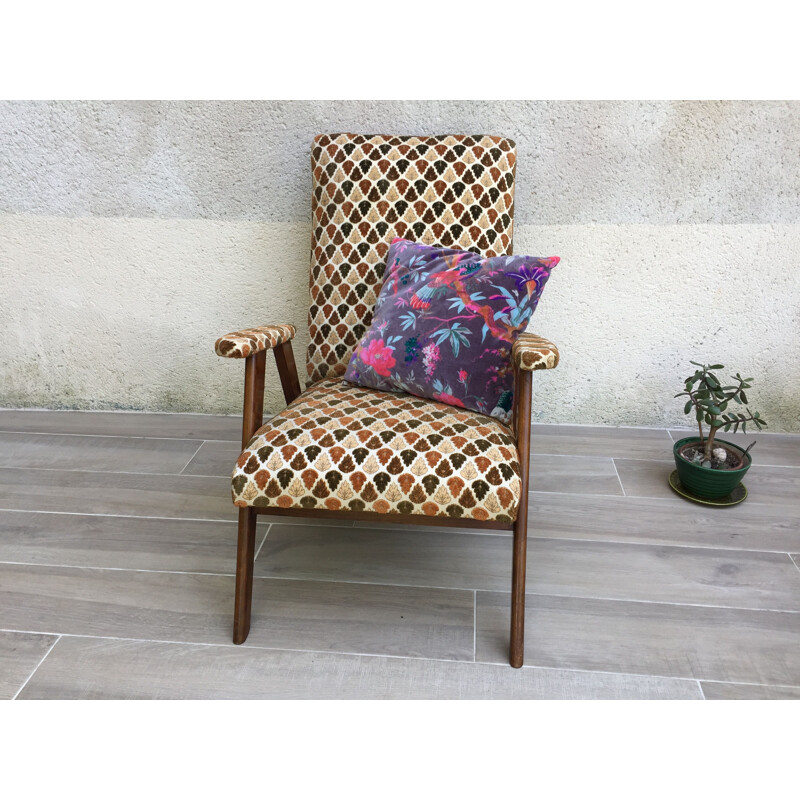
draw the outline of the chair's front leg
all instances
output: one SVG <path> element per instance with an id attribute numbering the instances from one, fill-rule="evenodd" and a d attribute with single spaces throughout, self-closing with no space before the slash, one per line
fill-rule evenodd
<path id="1" fill-rule="evenodd" d="M 517 668 L 523 666 L 524 654 L 524 629 L 527 533 L 530 446 L 532 391 L 532 375 L 530 371 L 516 370 L 515 380 L 514 425 L 521 472 L 521 496 L 514 528 L 511 601 L 510 666 Z"/>
<path id="2" fill-rule="evenodd" d="M 263 420 L 263 411 L 266 351 L 261 350 L 245 358 L 245 377 L 242 432 L 242 449 L 245 448 L 257 429 L 261 427 Z"/>
<path id="3" fill-rule="evenodd" d="M 253 508 L 239 508 L 237 564 L 236 573 L 233 644 L 242 644 L 247 638 L 250 627 L 252 596 L 256 525 L 257 515 Z"/>

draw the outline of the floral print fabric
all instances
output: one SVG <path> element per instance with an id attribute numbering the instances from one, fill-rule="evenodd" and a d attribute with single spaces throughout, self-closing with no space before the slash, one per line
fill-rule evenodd
<path id="1" fill-rule="evenodd" d="M 372 324 L 351 357 L 344 377 L 347 381 L 382 391 L 401 391 L 490 415 L 509 423 L 513 397 L 512 348 L 521 331 L 525 329 L 558 257 L 501 256 L 486 259 L 476 253 L 421 244 L 394 238 L 388 252 L 384 282 L 376 304 Z"/>

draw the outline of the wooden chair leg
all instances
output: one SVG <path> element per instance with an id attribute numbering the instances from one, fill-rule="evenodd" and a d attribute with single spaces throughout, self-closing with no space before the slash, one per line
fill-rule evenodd
<path id="1" fill-rule="evenodd" d="M 524 632 L 528 501 L 531 423 L 532 381 L 531 372 L 516 370 L 515 377 L 514 420 L 514 431 L 516 437 L 521 470 L 521 496 L 514 528 L 511 603 L 510 663 L 513 668 L 522 667 L 524 658 Z"/>
<path id="2" fill-rule="evenodd" d="M 239 508 L 237 559 L 233 643 L 242 644 L 249 634 L 251 613 L 255 546 L 255 536 L 257 515 L 252 508 Z"/>
<path id="3" fill-rule="evenodd" d="M 242 436 L 242 448 L 244 449 L 255 432 L 263 423 L 263 409 L 266 351 L 260 351 L 245 359 L 245 375 Z"/>
<path id="4" fill-rule="evenodd" d="M 524 657 L 524 633 L 526 565 L 527 527 L 527 506 L 524 515 L 520 513 L 515 523 L 514 528 L 511 603 L 510 652 L 510 663 L 513 668 L 522 668 Z"/>

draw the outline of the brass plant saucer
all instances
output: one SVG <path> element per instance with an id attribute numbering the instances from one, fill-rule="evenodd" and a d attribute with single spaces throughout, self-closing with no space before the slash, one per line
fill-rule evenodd
<path id="1" fill-rule="evenodd" d="M 691 501 L 706 505 L 715 506 L 731 506 L 736 505 L 745 500 L 748 494 L 746 487 L 743 483 L 739 483 L 732 493 L 725 497 L 717 499 L 711 499 L 701 498 L 688 492 L 686 488 L 682 486 L 678 478 L 678 472 L 676 468 L 669 476 L 669 485 L 676 493 Z"/>

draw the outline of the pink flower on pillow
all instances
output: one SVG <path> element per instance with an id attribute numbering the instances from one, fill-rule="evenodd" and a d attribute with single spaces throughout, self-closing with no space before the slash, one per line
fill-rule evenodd
<path id="1" fill-rule="evenodd" d="M 373 368 L 377 374 L 387 378 L 390 374 L 390 369 L 396 365 L 396 360 L 392 355 L 395 348 L 386 346 L 382 340 L 378 339 L 374 339 L 369 342 L 368 348 L 361 348 L 359 354 L 362 361 Z"/>
<path id="2" fill-rule="evenodd" d="M 422 348 L 424 369 L 427 377 L 431 378 L 436 367 L 436 365 L 440 358 L 440 350 L 436 343 L 432 341 Z"/>
<path id="3" fill-rule="evenodd" d="M 433 398 L 447 404 L 460 407 L 465 407 L 463 402 L 459 399 L 450 394 L 443 392 L 438 393 L 434 393 Z"/>

